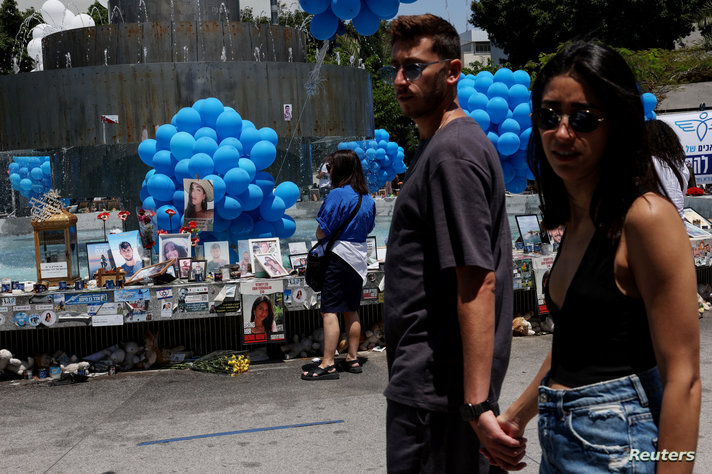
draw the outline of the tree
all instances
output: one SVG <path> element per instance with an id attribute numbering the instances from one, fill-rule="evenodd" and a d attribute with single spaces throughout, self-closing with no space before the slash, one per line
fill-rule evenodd
<path id="1" fill-rule="evenodd" d="M 88 7 L 87 14 L 92 17 L 96 25 L 104 25 L 109 23 L 109 16 L 108 9 L 103 6 L 96 0 L 93 4 Z"/>
<path id="2" fill-rule="evenodd" d="M 0 74 L 9 74 L 14 72 L 14 68 L 19 68 L 19 62 L 21 59 L 21 52 L 22 42 L 16 39 L 23 21 L 23 18 L 19 11 L 15 0 L 3 0 L 0 10 Z"/>
<path id="3" fill-rule="evenodd" d="M 519 67 L 537 58 L 539 54 L 554 51 L 559 44 L 577 40 L 599 40 L 612 46 L 633 49 L 663 48 L 672 49 L 676 41 L 692 32 L 695 13 L 704 0 L 691 0 L 684 2 L 677 0 L 631 0 L 627 1 L 611 0 L 531 0 L 527 2 L 516 0 L 480 0 L 472 3 L 471 23 L 487 31 L 494 44 L 502 48 L 514 66 Z"/>

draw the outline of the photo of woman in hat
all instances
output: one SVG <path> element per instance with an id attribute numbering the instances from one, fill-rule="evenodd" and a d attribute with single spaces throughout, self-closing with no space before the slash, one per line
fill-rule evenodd
<path id="1" fill-rule="evenodd" d="M 184 184 L 186 195 L 185 211 L 184 215 L 185 219 L 212 219 L 214 210 L 213 193 L 213 186 L 210 180 L 199 180 L 184 180 Z"/>

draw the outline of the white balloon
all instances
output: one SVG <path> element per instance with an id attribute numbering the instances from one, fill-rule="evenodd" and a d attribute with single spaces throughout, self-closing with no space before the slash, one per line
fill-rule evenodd
<path id="1" fill-rule="evenodd" d="M 42 60 L 42 38 L 36 38 L 27 43 L 27 50 L 28 54 L 36 63 L 38 68 L 41 68 Z"/>
<path id="2" fill-rule="evenodd" d="M 65 24 L 65 30 L 95 26 L 95 22 L 94 22 L 93 18 L 86 14 L 79 14 L 70 20 L 68 24 Z"/>
<path id="3" fill-rule="evenodd" d="M 65 9 L 64 13 L 64 17 L 62 22 L 61 27 L 64 30 L 68 29 L 68 25 L 73 21 L 75 17 L 74 13 L 69 10 L 70 9 Z"/>
<path id="4" fill-rule="evenodd" d="M 38 25 L 32 29 L 32 35 L 33 39 L 41 39 L 50 34 L 60 31 L 60 29 L 50 25 L 46 23 L 43 23 Z"/>
<path id="5" fill-rule="evenodd" d="M 60 0 L 47 0 L 42 6 L 40 10 L 42 17 L 47 24 L 60 28 L 63 22 L 66 9 L 65 5 Z"/>
<path id="6" fill-rule="evenodd" d="M 109 0 L 98 0 L 98 1 L 103 7 L 108 9 L 108 4 Z"/>

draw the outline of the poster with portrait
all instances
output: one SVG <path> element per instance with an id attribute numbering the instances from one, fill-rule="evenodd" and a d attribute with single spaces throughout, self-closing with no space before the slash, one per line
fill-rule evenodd
<path id="1" fill-rule="evenodd" d="M 544 287 L 548 281 L 549 273 L 554 263 L 556 257 L 553 254 L 548 256 L 536 256 L 532 258 L 532 264 L 534 272 L 536 290 L 537 294 L 538 312 L 539 315 L 544 315 L 549 313 L 546 303 L 543 290 Z"/>
<path id="2" fill-rule="evenodd" d="M 237 252 L 239 260 L 238 262 L 239 268 L 241 275 L 252 274 L 253 270 L 250 254 L 250 245 L 248 240 L 238 240 L 237 245 Z"/>
<path id="3" fill-rule="evenodd" d="M 269 254 L 267 255 L 257 255 L 256 258 L 260 265 L 267 273 L 272 278 L 285 276 L 289 273 L 281 264 L 276 258 Z"/>
<path id="4" fill-rule="evenodd" d="M 279 238 L 266 238 L 262 239 L 252 239 L 248 240 L 250 256 L 250 262 L 255 276 L 260 277 L 270 276 L 263 268 L 261 264 L 257 259 L 257 256 L 269 256 L 281 266 L 282 259 L 279 241 Z"/>
<path id="5" fill-rule="evenodd" d="M 375 236 L 367 236 L 366 240 L 367 248 L 367 269 L 371 270 L 375 270 L 379 269 L 379 263 L 377 253 L 377 242 Z"/>
<path id="6" fill-rule="evenodd" d="M 291 254 L 289 256 L 291 268 L 296 271 L 298 275 L 304 275 L 305 273 L 308 254 L 306 253 Z"/>
<path id="7" fill-rule="evenodd" d="M 221 267 L 230 264 L 229 249 L 229 241 L 218 241 L 216 242 L 208 242 L 203 245 L 204 251 L 204 257 L 207 262 L 206 273 L 214 275 L 221 272 Z"/>
<path id="8" fill-rule="evenodd" d="M 243 344 L 285 342 L 284 289 L 282 280 L 254 280 L 240 283 L 240 292 L 242 296 L 243 320 Z"/>
<path id="9" fill-rule="evenodd" d="M 292 104 L 283 104 L 283 112 L 284 120 L 287 121 L 291 121 L 293 117 L 293 113 Z"/>
<path id="10" fill-rule="evenodd" d="M 177 234 L 159 234 L 159 261 L 163 262 L 168 260 L 175 259 L 175 266 L 178 270 L 179 258 L 191 258 L 191 242 L 189 233 L 181 233 Z"/>
<path id="11" fill-rule="evenodd" d="M 107 237 L 116 268 L 123 268 L 126 273 L 125 276 L 128 279 L 143 267 L 143 251 L 138 230 L 112 234 Z"/>
<path id="12" fill-rule="evenodd" d="M 192 221 L 196 222 L 198 228 L 202 231 L 212 231 L 213 227 L 214 213 L 214 195 L 213 184 L 211 180 L 197 179 L 184 179 L 184 203 L 183 225 L 186 226 Z"/>
<path id="13" fill-rule="evenodd" d="M 116 269 L 116 265 L 114 261 L 108 241 L 106 242 L 91 242 L 86 244 L 87 256 L 87 262 L 90 280 L 92 279 L 99 269 L 103 268 L 106 270 L 111 271 Z"/>

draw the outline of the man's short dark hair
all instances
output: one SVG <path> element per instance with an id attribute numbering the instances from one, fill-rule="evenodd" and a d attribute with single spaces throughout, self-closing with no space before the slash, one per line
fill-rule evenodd
<path id="1" fill-rule="evenodd" d="M 127 241 L 124 241 L 119 244 L 120 251 L 128 248 L 132 248 L 131 244 Z"/>
<path id="2" fill-rule="evenodd" d="M 399 16 L 391 22 L 389 33 L 391 37 L 391 45 L 400 41 L 406 42 L 413 41 L 419 38 L 428 37 L 432 39 L 433 43 L 433 52 L 441 59 L 460 59 L 461 54 L 460 39 L 453 25 L 441 18 L 431 14 L 425 14 L 423 15 Z"/>

